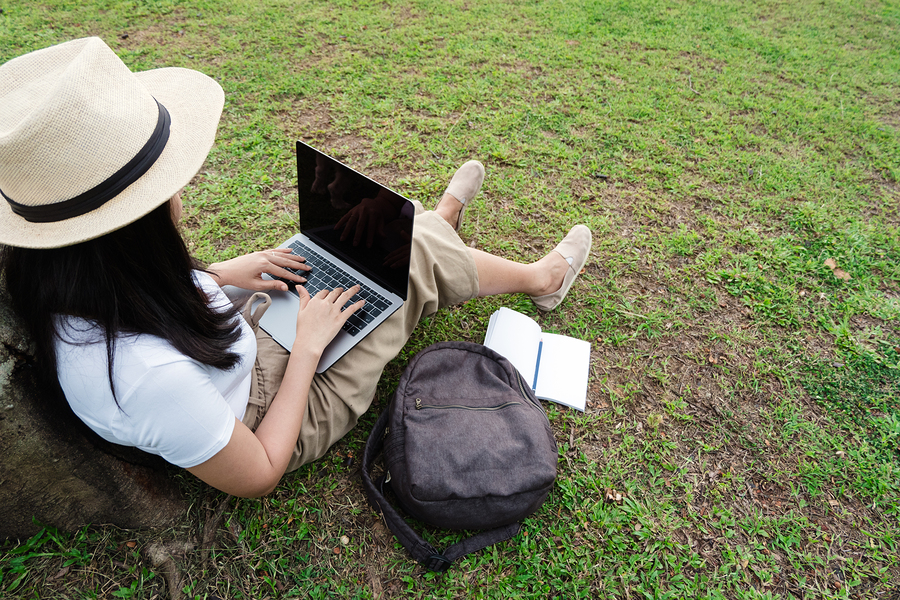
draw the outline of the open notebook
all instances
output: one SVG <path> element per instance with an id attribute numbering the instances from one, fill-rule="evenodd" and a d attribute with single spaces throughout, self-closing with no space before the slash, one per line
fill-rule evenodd
<path id="1" fill-rule="evenodd" d="M 505 308 L 501 308 L 491 316 L 484 344 L 505 357 L 515 366 L 530 385 L 538 398 L 556 402 L 584 412 L 586 405 L 587 384 L 590 362 L 590 343 L 572 337 L 543 332 L 537 322 L 522 313 Z"/>

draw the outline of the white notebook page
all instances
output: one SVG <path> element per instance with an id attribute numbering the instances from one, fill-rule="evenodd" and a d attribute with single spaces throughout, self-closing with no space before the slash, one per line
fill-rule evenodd
<path id="1" fill-rule="evenodd" d="M 587 384 L 590 362 L 590 346 L 589 342 L 565 336 L 547 333 L 542 333 L 543 343 L 540 358 L 540 363 L 535 394 L 538 398 L 550 400 L 584 412 L 586 405 Z"/>
<path id="2" fill-rule="evenodd" d="M 494 350 L 509 360 L 519 371 L 529 386 L 533 385 L 539 344 L 542 333 L 538 324 L 524 314 L 502 307 L 491 316 L 484 345 Z"/>

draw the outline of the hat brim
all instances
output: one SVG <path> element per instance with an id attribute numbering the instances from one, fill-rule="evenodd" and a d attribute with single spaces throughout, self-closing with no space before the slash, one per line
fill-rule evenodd
<path id="1" fill-rule="evenodd" d="M 15 214 L 7 202 L 0 201 L 0 243 L 25 248 L 58 248 L 72 245 L 105 235 L 141 218 L 165 202 L 190 182 L 202 166 L 213 144 L 224 101 L 223 90 L 214 80 L 199 72 L 182 68 L 170 67 L 135 73 L 137 78 L 168 111 L 171 117 L 170 134 L 164 150 L 152 167 L 138 180 L 102 206 L 83 215 L 52 223 L 32 223 Z"/>

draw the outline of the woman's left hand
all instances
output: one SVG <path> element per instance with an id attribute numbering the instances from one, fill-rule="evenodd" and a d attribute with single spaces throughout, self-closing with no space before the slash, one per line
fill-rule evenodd
<path id="1" fill-rule="evenodd" d="M 299 271 L 308 271 L 312 268 L 305 264 L 305 257 L 294 255 L 290 249 L 282 248 L 269 250 L 259 251 L 222 262 L 209 265 L 208 270 L 219 285 L 230 285 L 254 291 L 277 290 L 288 291 L 288 284 L 283 281 L 263 279 L 261 274 L 265 273 L 297 283 L 305 283 L 307 279 L 287 269 L 293 269 Z"/>

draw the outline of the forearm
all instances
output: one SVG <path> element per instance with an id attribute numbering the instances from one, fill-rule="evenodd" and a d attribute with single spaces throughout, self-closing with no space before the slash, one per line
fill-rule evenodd
<path id="1" fill-rule="evenodd" d="M 227 493 L 244 497 L 262 496 L 274 489 L 287 467 L 297 442 L 307 407 L 309 391 L 321 354 L 351 314 L 363 304 L 362 299 L 345 309 L 341 308 L 359 291 L 359 285 L 346 290 L 320 291 L 313 299 L 301 288 L 300 308 L 298 313 L 297 330 L 303 332 L 302 341 L 294 344 L 280 388 L 255 432 L 236 419 L 235 428 L 227 445 L 207 461 L 188 470 L 204 481 Z"/>
<path id="2" fill-rule="evenodd" d="M 271 485 L 274 488 L 286 470 L 297 442 L 300 430 L 307 407 L 309 390 L 320 355 L 296 344 L 292 350 L 282 382 L 264 417 L 255 431 L 255 435 L 264 449 L 268 460 Z"/>
<path id="3" fill-rule="evenodd" d="M 297 348 L 290 357 L 281 386 L 255 433 L 236 419 L 235 428 L 227 445 L 209 460 L 188 470 L 207 483 L 227 493 L 242 497 L 259 497 L 270 493 L 281 479 L 288 465 L 298 438 L 307 406 L 309 389 L 320 356 L 316 352 Z"/>

